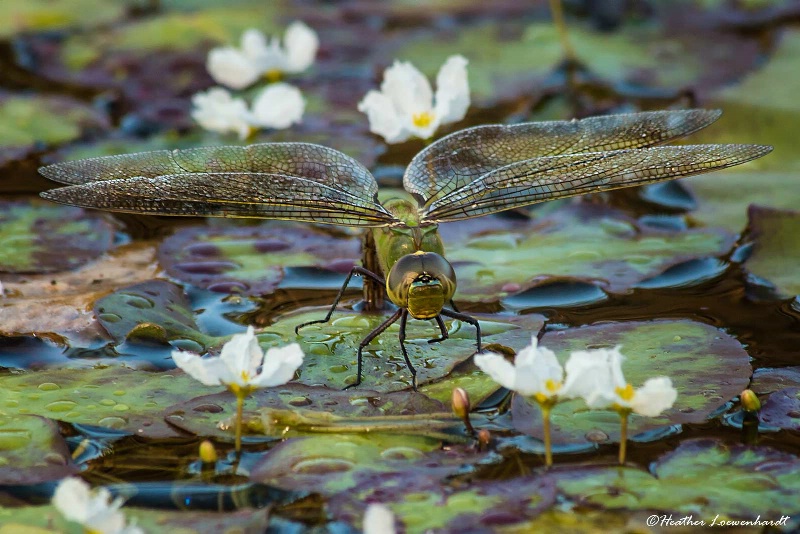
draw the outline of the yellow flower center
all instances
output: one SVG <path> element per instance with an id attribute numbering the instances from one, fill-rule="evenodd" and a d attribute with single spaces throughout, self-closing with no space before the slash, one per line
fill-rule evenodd
<path id="1" fill-rule="evenodd" d="M 280 81 L 282 79 L 283 73 L 278 69 L 269 69 L 264 75 L 268 82 L 272 83 Z"/>
<path id="2" fill-rule="evenodd" d="M 626 386 L 622 388 L 619 387 L 614 390 L 619 396 L 619 397 L 625 401 L 630 402 L 634 395 L 634 387 L 630 384 L 626 384 Z"/>
<path id="3" fill-rule="evenodd" d="M 433 119 L 433 114 L 430 112 L 424 112 L 413 115 L 412 120 L 413 124 L 417 127 L 422 128 L 428 127 L 431 123 Z"/>
<path id="4" fill-rule="evenodd" d="M 248 371 L 244 370 L 242 370 L 241 373 L 241 377 L 242 381 L 246 383 L 250 381 L 250 374 Z"/>
<path id="5" fill-rule="evenodd" d="M 550 379 L 545 380 L 545 386 L 546 392 L 539 392 L 533 395 L 533 400 L 543 407 L 546 407 L 555 405 L 556 401 L 555 395 L 562 386 L 561 382 Z"/>
<path id="6" fill-rule="evenodd" d="M 552 379 L 547 379 L 545 383 L 545 386 L 548 391 L 548 392 L 552 394 L 557 392 L 560 388 L 562 384 Z"/>

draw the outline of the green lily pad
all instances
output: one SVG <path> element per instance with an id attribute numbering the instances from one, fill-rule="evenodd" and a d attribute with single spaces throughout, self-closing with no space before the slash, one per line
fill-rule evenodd
<path id="1" fill-rule="evenodd" d="M 319 310 L 286 316 L 263 332 L 280 339 L 279 343 L 298 341 L 306 355 L 300 374 L 299 382 L 310 385 L 325 385 L 338 388 L 352 383 L 356 380 L 357 349 L 361 340 L 384 320 L 386 316 L 343 312 L 334 313 L 329 323 L 308 326 L 301 330 L 299 336 L 294 335 L 295 326 L 309 321 L 323 319 L 325 311 Z M 438 326 L 428 321 L 408 320 L 405 345 L 411 361 L 417 370 L 417 384 L 424 385 L 447 376 L 455 366 L 471 357 L 476 351 L 476 333 L 474 327 L 458 320 L 444 318 L 450 337 L 442 342 L 429 344 L 428 340 L 439 336 Z M 398 342 L 399 326 L 396 322 L 363 350 L 363 381 L 359 388 L 381 392 L 397 391 L 411 388 L 411 379 Z M 495 343 L 519 350 L 530 342 L 531 335 L 542 327 L 540 316 L 504 317 L 474 315 L 480 323 L 484 345 Z"/>
<path id="2" fill-rule="evenodd" d="M 694 258 L 719 255 L 728 251 L 734 242 L 733 236 L 721 230 L 703 229 L 674 232 L 658 230 L 640 224 L 616 210 L 603 206 L 580 204 L 569 206 L 524 223 L 493 217 L 482 218 L 473 224 L 453 223 L 442 225 L 441 232 L 447 247 L 447 254 L 456 271 L 459 283 L 457 298 L 471 300 L 495 300 L 533 287 L 550 277 L 570 277 L 591 280 L 610 292 L 622 292 L 671 266 Z"/>
<path id="3" fill-rule="evenodd" d="M 800 431 L 800 388 L 788 388 L 772 393 L 763 404 L 759 416 L 761 421 L 767 425 L 787 430 Z"/>
<path id="4" fill-rule="evenodd" d="M 540 477 L 515 478 L 501 481 L 474 481 L 467 487 L 443 487 L 440 481 L 423 474 L 414 473 L 410 474 L 375 474 L 365 479 L 356 487 L 333 496 L 329 501 L 329 509 L 334 518 L 361 527 L 367 503 L 381 502 L 395 514 L 397 523 L 404 526 L 406 532 L 429 532 L 446 533 L 511 531 L 514 527 L 535 517 L 555 503 L 555 493 L 553 484 Z"/>
<path id="5" fill-rule="evenodd" d="M 674 406 L 655 419 L 630 414 L 628 433 L 632 436 L 670 425 L 703 422 L 747 386 L 752 372 L 748 354 L 734 338 L 711 326 L 687 320 L 660 320 L 656 321 L 606 324 L 546 332 L 539 344 L 554 351 L 563 365 L 572 351 L 621 345 L 621 351 L 626 358 L 622 367 L 626 380 L 637 389 L 650 377 L 668 376 L 679 393 Z M 619 416 L 612 410 L 589 410 L 581 399 L 560 402 L 551 412 L 553 442 L 557 444 L 597 442 L 597 436 L 608 436 L 604 441 L 619 441 Z M 511 408 L 515 427 L 520 431 L 538 438 L 543 438 L 540 408 L 523 397 L 515 396 Z"/>
<path id="6" fill-rule="evenodd" d="M 244 409 L 244 419 L 247 423 L 245 427 L 249 432 L 264 435 L 265 429 L 258 412 L 265 410 L 282 410 L 309 411 L 321 414 L 332 414 L 345 425 L 347 418 L 359 418 L 449 413 L 449 406 L 420 394 L 401 392 L 379 394 L 358 389 L 345 391 L 323 387 L 312 387 L 299 384 L 289 384 L 283 387 L 258 390 L 246 399 Z M 168 408 L 165 412 L 167 421 L 177 427 L 195 435 L 230 440 L 234 437 L 229 430 L 220 430 L 220 422 L 233 417 L 235 413 L 235 398 L 229 391 L 214 394 L 199 396 Z M 295 429 L 289 428 L 280 428 L 278 438 Z M 365 422 L 365 429 L 370 427 Z"/>
<path id="7" fill-rule="evenodd" d="M 32 484 L 59 479 L 77 472 L 77 467 L 73 464 L 68 447 L 53 421 L 45 418 L 29 415 L 6 415 L 17 406 L 12 406 L 7 402 L 1 405 L 3 412 L 0 416 L 0 484 L 6 485 L 23 484 Z"/>
<path id="8" fill-rule="evenodd" d="M 86 105 L 65 97 L 27 96 L 14 96 L 0 99 L 0 148 L 9 147 L 24 147 L 38 143 L 56 144 L 70 141 L 79 138 L 84 128 L 91 127 L 99 128 L 105 125 L 105 119 Z"/>
<path id="9" fill-rule="evenodd" d="M 250 295 L 261 295 L 271 293 L 284 277 L 285 269 L 293 267 L 317 267 L 344 274 L 349 273 L 360 256 L 360 237 L 340 237 L 336 239 L 321 229 L 306 225 L 270 221 L 256 226 L 240 226 L 222 225 L 181 229 L 163 242 L 159 250 L 160 261 L 170 275 L 193 285 L 214 291 L 233 292 Z M 307 287 L 315 287 L 314 278 L 304 278 L 294 283 Z"/>
<path id="10" fill-rule="evenodd" d="M 95 302 L 94 311 L 96 318 L 118 344 L 131 337 L 162 342 L 184 340 L 189 340 L 198 344 L 192 350 L 202 351 L 206 348 L 221 344 L 224 338 L 210 336 L 199 331 L 189 303 L 181 287 L 163 280 L 153 280 L 122 288 Z"/>
<path id="11" fill-rule="evenodd" d="M 274 447 L 251 471 L 251 480 L 291 490 L 307 490 L 311 488 L 324 495 L 333 495 L 352 488 L 368 476 L 380 474 L 381 478 L 391 473 L 414 473 L 418 476 L 424 476 L 442 478 L 458 471 L 463 464 L 480 459 L 482 454 L 467 446 L 454 446 L 442 451 L 440 440 L 421 436 L 406 436 L 395 434 L 371 433 L 367 435 L 344 434 L 340 435 L 323 435 L 290 439 Z"/>
<path id="12" fill-rule="evenodd" d="M 773 289 L 779 298 L 787 298 L 800 294 L 800 277 L 794 269 L 800 259 L 800 211 L 784 211 L 752 206 L 748 213 L 750 221 L 744 239 L 752 243 L 752 252 L 744 263 L 745 268 L 762 283 Z"/>
<path id="13" fill-rule="evenodd" d="M 685 441 L 674 451 L 660 458 L 652 468 L 652 473 L 629 467 L 605 467 L 558 471 L 552 474 L 560 491 L 581 504 L 611 509 L 648 510 L 691 514 L 694 520 L 705 520 L 707 527 L 717 516 L 717 521 L 733 518 L 778 520 L 782 516 L 791 516 L 800 512 L 800 501 L 796 498 L 800 487 L 800 462 L 796 456 L 765 447 L 731 446 L 708 438 Z"/>
<path id="14" fill-rule="evenodd" d="M 88 28 L 111 23 L 121 18 L 126 12 L 126 5 L 121 2 L 110 2 L 103 0 L 32 0 L 24 2 L 3 2 L 0 6 L 0 38 L 6 39 L 18 33 L 59 29 L 69 27 Z"/>
<path id="15" fill-rule="evenodd" d="M 27 202 L 0 201 L 0 272 L 21 273 L 49 273 L 74 269 L 98 257 L 112 246 L 114 233 L 113 228 L 102 216 L 90 214 L 79 208 L 55 205 L 41 201 L 35 200 Z"/>
<path id="16" fill-rule="evenodd" d="M 0 377 L 0 405 L 9 416 L 38 415 L 67 422 L 86 424 L 127 431 L 140 436 L 155 438 L 175 437 L 177 433 L 163 419 L 162 413 L 166 407 L 194 396 L 198 391 L 198 382 L 181 372 L 151 373 L 119 367 L 88 369 L 49 369 Z"/>

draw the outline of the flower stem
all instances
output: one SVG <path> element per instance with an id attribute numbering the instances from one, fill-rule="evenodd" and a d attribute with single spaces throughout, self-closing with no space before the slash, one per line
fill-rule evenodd
<path id="1" fill-rule="evenodd" d="M 619 457 L 619 464 L 624 465 L 626 457 L 627 441 L 627 436 L 628 418 L 629 414 L 626 412 L 620 412 L 620 434 Z"/>
<path id="2" fill-rule="evenodd" d="M 572 46 L 563 14 L 562 4 L 562 0 L 549 0 L 550 8 L 553 20 L 558 32 L 565 58 L 568 62 L 574 62 L 577 56 Z"/>
<path id="3" fill-rule="evenodd" d="M 236 409 L 235 432 L 235 449 L 238 454 L 241 450 L 242 426 L 243 424 L 243 408 L 245 397 L 245 395 L 241 392 L 236 393 L 237 405 Z"/>
<path id="4" fill-rule="evenodd" d="M 544 444 L 545 448 L 545 465 L 548 469 L 553 464 L 552 455 L 551 433 L 550 424 L 550 414 L 551 410 L 550 406 L 540 405 L 542 411 L 543 423 Z"/>

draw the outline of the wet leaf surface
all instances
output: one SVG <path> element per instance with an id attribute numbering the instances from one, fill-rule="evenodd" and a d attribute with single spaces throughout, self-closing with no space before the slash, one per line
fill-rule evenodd
<path id="1" fill-rule="evenodd" d="M 631 414 L 629 421 L 629 435 L 646 442 L 660 436 L 653 431 L 677 424 L 701 423 L 748 385 L 751 372 L 748 353 L 734 338 L 711 326 L 689 321 L 663 321 L 615 323 L 545 333 L 539 344 L 554 351 L 563 365 L 571 351 L 620 345 L 625 358 L 622 368 L 626 381 L 638 389 L 649 377 L 669 376 L 679 395 L 674 406 L 655 419 Z M 597 443 L 597 436 L 603 436 L 600 442 L 619 441 L 619 416 L 612 410 L 588 410 L 582 399 L 561 402 L 552 410 L 553 443 Z M 512 405 L 513 424 L 519 431 L 542 438 L 541 412 L 537 406 L 520 396 L 515 396 Z"/>
<path id="2" fill-rule="evenodd" d="M 800 430 L 800 388 L 788 388 L 774 392 L 770 395 L 763 404 L 759 416 L 760 420 L 767 425 L 783 429 L 796 431 Z"/>
<path id="3" fill-rule="evenodd" d="M 755 284 L 764 285 L 773 290 L 778 298 L 787 298 L 800 294 L 800 278 L 796 274 L 794 267 L 800 259 L 800 248 L 798 248 L 798 235 L 800 235 L 800 212 L 776 210 L 754 206 L 748 211 L 750 222 L 743 240 L 753 243 L 751 253 L 744 263 L 746 269 L 754 278 Z"/>
<path id="4" fill-rule="evenodd" d="M 59 479 L 77 472 L 77 468 L 72 462 L 66 443 L 58 430 L 57 424 L 45 418 L 32 415 L 6 415 L 7 411 L 12 411 L 14 407 L 7 399 L 2 408 L 5 413 L 0 415 L 0 485 L 30 484 Z"/>

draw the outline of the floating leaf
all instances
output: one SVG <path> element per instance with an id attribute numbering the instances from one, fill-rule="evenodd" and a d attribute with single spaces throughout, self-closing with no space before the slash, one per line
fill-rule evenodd
<path id="1" fill-rule="evenodd" d="M 200 287 L 218 291 L 257 295 L 267 294 L 273 291 L 284 277 L 285 269 L 293 267 L 320 267 L 344 274 L 349 273 L 361 255 L 360 238 L 351 236 L 334 238 L 328 233 L 309 225 L 270 222 L 253 226 L 234 226 L 228 225 L 187 228 L 180 230 L 165 240 L 159 250 L 159 257 L 162 264 L 173 277 Z M 294 283 L 314 288 L 314 279 L 303 279 Z"/>
<path id="2" fill-rule="evenodd" d="M 697 439 L 683 442 L 677 449 L 658 460 L 652 468 L 653 474 L 631 467 L 609 467 L 568 470 L 552 473 L 559 489 L 572 499 L 586 505 L 612 509 L 673 511 L 684 514 L 692 514 L 694 519 L 707 521 L 706 526 L 719 514 L 718 521 L 728 516 L 754 520 L 758 515 L 763 519 L 778 519 L 784 515 L 792 516 L 800 512 L 800 502 L 796 497 L 800 487 L 800 462 L 796 456 L 765 447 L 729 446 L 711 439 Z"/>
<path id="3" fill-rule="evenodd" d="M 27 97 L 14 96 L 0 99 L 0 147 L 24 147 L 37 143 L 57 144 L 73 140 L 79 137 L 86 126 L 99 127 L 105 125 L 105 120 L 98 113 L 78 102 L 64 97 L 47 97 L 43 96 Z"/>
<path id="4" fill-rule="evenodd" d="M 140 436 L 159 438 L 176 436 L 176 431 L 163 421 L 162 412 L 166 407 L 194 396 L 198 391 L 198 382 L 181 372 L 151 373 L 120 367 L 89 369 L 52 369 L 0 377 L 0 405 L 11 416 L 34 414 L 68 422 L 86 424 L 127 431 Z"/>
<path id="5" fill-rule="evenodd" d="M 786 367 L 782 368 L 760 368 L 755 371 L 749 388 L 759 395 L 769 394 L 785 388 L 789 388 L 800 387 L 800 367 Z"/>
<path id="6" fill-rule="evenodd" d="M 800 295 L 800 278 L 794 268 L 800 260 L 800 211 L 783 211 L 752 206 L 748 212 L 750 221 L 744 239 L 753 243 L 751 255 L 744 262 L 745 268 L 761 282 L 774 289 L 780 299 Z"/>
<path id="7" fill-rule="evenodd" d="M 584 204 L 579 204 L 557 210 L 548 215 L 525 223 L 487 216 L 472 225 L 461 223 L 444 224 L 441 228 L 446 245 L 448 258 L 454 265 L 460 283 L 457 298 L 472 300 L 488 300 L 500 298 L 533 287 L 548 277 L 571 277 L 594 281 L 608 291 L 621 292 L 673 265 L 695 258 L 723 254 L 733 245 L 733 236 L 719 230 L 690 230 L 679 232 L 661 231 L 646 227 L 608 207 Z"/>
<path id="8" fill-rule="evenodd" d="M 102 0 L 31 0 L 24 2 L 3 2 L 0 6 L 0 37 L 6 39 L 17 33 L 58 29 L 69 27 L 88 28 L 113 22 L 122 17 L 126 11 L 125 3 L 109 2 Z"/>
<path id="9" fill-rule="evenodd" d="M 46 418 L 29 415 L 5 415 L 19 406 L 19 402 L 9 400 L 2 404 L 4 413 L 0 414 L 0 485 L 34 484 L 46 481 L 57 480 L 77 472 L 77 468 L 72 462 L 68 448 L 56 425 Z"/>
<path id="10" fill-rule="evenodd" d="M 151 280 L 120 289 L 95 303 L 94 310 L 97 319 L 118 343 L 132 337 L 140 339 L 149 339 L 162 342 L 182 340 L 190 340 L 199 344 L 198 350 L 220 344 L 222 339 L 207 335 L 199 331 L 188 301 L 180 287 L 172 283 L 161 280 Z"/>
<path id="11" fill-rule="evenodd" d="M 621 351 L 625 358 L 622 367 L 626 380 L 638 389 L 649 377 L 668 376 L 679 393 L 674 406 L 655 419 L 631 414 L 629 421 L 629 432 L 631 436 L 670 425 L 703 422 L 713 413 L 747 387 L 751 373 L 748 354 L 734 338 L 711 326 L 686 320 L 661 320 L 649 322 L 613 323 L 546 332 L 539 344 L 554 351 L 563 365 L 572 351 L 621 345 Z M 581 443 L 597 441 L 595 436 L 604 436 L 606 441 L 617 441 L 619 434 L 619 416 L 611 410 L 588 410 L 582 399 L 560 402 L 552 411 L 553 443 Z M 541 411 L 522 396 L 515 396 L 512 405 L 513 424 L 519 431 L 542 438 Z"/>
<path id="12" fill-rule="evenodd" d="M 366 503 L 380 502 L 388 507 L 408 532 L 436 532 L 446 533 L 511 531 L 515 525 L 535 517 L 555 502 L 554 486 L 550 481 L 539 477 L 514 478 L 500 481 L 472 481 L 467 487 L 457 486 L 452 488 L 444 486 L 430 474 L 413 472 L 393 474 L 372 474 L 356 487 L 339 493 L 329 500 L 329 508 L 335 518 L 359 527 L 362 523 Z"/>
<path id="13" fill-rule="evenodd" d="M 55 205 L 41 201 L 21 202 L 0 201 L 0 271 L 15 273 L 49 273 L 74 269 L 94 259 L 110 248 L 113 240 L 113 228 L 107 221 L 95 214 L 90 214 L 79 208 Z"/>
<path id="14" fill-rule="evenodd" d="M 800 431 L 800 388 L 794 387 L 785 389 L 772 393 L 763 404 L 759 415 L 762 422 L 767 425 L 787 430 Z"/>

